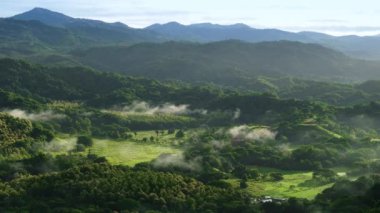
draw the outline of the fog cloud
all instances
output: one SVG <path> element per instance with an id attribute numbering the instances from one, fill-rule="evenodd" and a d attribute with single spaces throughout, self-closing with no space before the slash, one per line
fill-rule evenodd
<path id="1" fill-rule="evenodd" d="M 135 101 L 130 105 L 126 106 L 120 109 L 113 109 L 127 115 L 130 114 L 141 114 L 146 115 L 167 114 L 173 114 L 177 115 L 190 114 L 206 114 L 207 112 L 208 111 L 199 109 L 193 110 L 189 109 L 189 105 L 176 105 L 168 103 L 163 104 L 158 106 L 152 106 L 146 102 Z"/>
<path id="2" fill-rule="evenodd" d="M 252 129 L 245 125 L 240 126 L 234 127 L 228 130 L 228 132 L 233 138 L 238 139 L 253 140 L 257 141 L 274 140 L 276 136 L 277 133 L 270 130 L 266 128 L 258 128 Z"/>
<path id="3" fill-rule="evenodd" d="M 163 154 L 153 161 L 153 166 L 157 168 L 173 167 L 177 167 L 183 169 L 195 171 L 199 171 L 201 169 L 200 160 L 200 159 L 189 160 L 185 159 L 184 155 L 182 153 L 180 154 Z"/>
<path id="4" fill-rule="evenodd" d="M 236 109 L 236 111 L 234 113 L 233 120 L 236 120 L 240 118 L 241 114 L 241 110 L 240 109 Z"/>
<path id="5" fill-rule="evenodd" d="M 61 119 L 65 118 L 65 115 L 61 114 L 57 114 L 50 110 L 37 113 L 29 113 L 23 110 L 17 109 L 12 109 L 14 110 L 9 110 L 3 111 L 6 113 L 11 116 L 18 118 L 23 119 L 34 121 L 47 121 L 57 119 Z"/>
<path id="6" fill-rule="evenodd" d="M 56 138 L 50 142 L 48 142 L 41 148 L 45 151 L 50 153 L 51 152 L 68 152 L 74 150 L 76 146 L 76 138 L 73 138 L 63 139 Z"/>

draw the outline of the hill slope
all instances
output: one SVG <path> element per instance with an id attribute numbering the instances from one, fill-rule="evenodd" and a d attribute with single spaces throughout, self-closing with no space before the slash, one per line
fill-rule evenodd
<path id="1" fill-rule="evenodd" d="M 120 23 L 106 23 L 101 21 L 81 19 L 77 19 L 58 13 L 44 9 L 37 8 L 28 12 L 9 18 L 0 19 L 0 56 L 14 57 L 23 56 L 51 54 L 63 54 L 67 51 L 79 48 L 103 45 L 118 44 L 130 44 L 147 41 L 159 41 L 160 39 L 156 33 L 146 30 L 134 29 Z"/>
<path id="2" fill-rule="evenodd" d="M 159 33 L 172 40 L 192 41 L 201 42 L 212 42 L 233 39 L 251 42 L 276 41 L 280 40 L 301 41 L 310 41 L 307 36 L 301 35 L 294 33 L 279 30 L 275 29 L 255 29 L 243 24 L 225 25 L 220 25 L 208 23 L 195 24 L 191 25 L 183 25 L 176 22 L 171 22 L 166 24 L 154 24 L 144 29 L 147 29 Z"/>
<path id="3" fill-rule="evenodd" d="M 148 43 L 135 45 L 130 47 L 108 47 L 94 48 L 83 51 L 77 51 L 73 53 L 74 58 L 82 63 L 101 70 L 119 72 L 130 75 L 161 79 L 173 79 L 194 82 L 212 82 L 232 86 L 247 86 L 253 78 L 260 76 L 282 77 L 288 76 L 306 79 L 334 81 L 357 81 L 380 78 L 378 71 L 379 64 L 352 59 L 340 53 L 317 45 L 283 41 L 279 42 L 249 43 L 234 41 L 224 41 L 206 44 L 171 42 L 159 44 Z"/>
<path id="4" fill-rule="evenodd" d="M 67 29 L 73 32 L 80 37 L 82 37 L 95 42 L 101 42 L 99 45 L 103 43 L 110 43 L 125 42 L 129 43 L 145 41 L 154 41 L 158 40 L 158 35 L 150 31 L 131 28 L 126 25 L 119 22 L 113 23 L 107 23 L 102 21 L 85 19 L 73 18 L 60 13 L 41 8 L 34 8 L 33 10 L 11 17 L 11 19 L 27 21 L 33 20 L 38 21 L 45 24 L 49 26 L 63 28 Z"/>
<path id="5" fill-rule="evenodd" d="M 11 17 L 11 19 L 23 21 L 38 21 L 52 27 L 64 28 L 74 33 L 81 38 L 87 40 L 93 45 L 100 45 L 116 43 L 123 43 L 128 44 L 140 42 L 155 41 L 166 41 L 170 40 L 181 41 L 206 42 L 213 42 L 234 39 L 249 42 L 278 41 L 282 40 L 295 41 L 309 43 L 317 43 L 343 52 L 348 55 L 360 58 L 380 60 L 380 36 L 361 37 L 357 36 L 348 36 L 336 37 L 321 33 L 309 32 L 294 33 L 276 29 L 257 29 L 243 24 L 225 25 L 219 25 L 208 23 L 204 23 L 189 25 L 183 25 L 176 22 L 172 22 L 165 24 L 154 24 L 143 29 L 132 28 L 120 22 L 112 23 L 107 23 L 102 21 L 76 18 L 42 8 L 36 8 L 24 13 Z M 81 40 L 81 44 L 88 45 Z"/>
<path id="6" fill-rule="evenodd" d="M 235 39 L 250 42 L 277 41 L 283 40 L 304 42 L 309 43 L 317 43 L 343 52 L 348 55 L 365 59 L 380 60 L 380 37 L 376 36 L 369 36 L 365 37 L 355 36 L 331 36 L 326 34 L 313 32 L 304 32 L 296 33 L 275 29 L 257 29 L 243 24 L 227 25 L 218 25 L 209 23 L 205 23 L 189 25 L 183 25 L 175 22 L 171 22 L 166 24 L 155 24 L 146 28 L 172 40 L 183 41 L 206 42 L 213 42 L 231 39 Z"/>
<path id="7" fill-rule="evenodd" d="M 52 27 L 48 26 L 36 21 L 21 21 L 10 19 L 0 19 L 0 41 L 1 55 L 11 56 L 14 55 L 28 55 L 32 54 L 36 52 L 42 53 L 43 52 L 50 52 L 55 49 L 65 49 L 68 47 L 74 47 L 85 41 L 81 39 L 75 35 L 71 32 L 65 29 Z"/>

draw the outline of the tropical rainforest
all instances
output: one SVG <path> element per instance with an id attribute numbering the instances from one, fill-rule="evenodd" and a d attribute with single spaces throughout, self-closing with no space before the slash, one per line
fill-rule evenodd
<path id="1" fill-rule="evenodd" d="M 339 37 L 319 36 L 309 33 L 293 33 L 277 30 L 257 30 L 244 25 L 225 26 L 206 24 L 185 26 L 175 23 L 153 25 L 144 29 L 134 29 L 123 24 L 73 18 L 40 8 L 9 18 L 0 19 L 0 212 L 277 212 L 380 212 L 380 63 L 373 59 L 378 57 L 376 49 L 368 49 L 366 56 L 352 53 L 363 45 L 356 44 L 376 41 L 357 37 L 355 43 Z"/>

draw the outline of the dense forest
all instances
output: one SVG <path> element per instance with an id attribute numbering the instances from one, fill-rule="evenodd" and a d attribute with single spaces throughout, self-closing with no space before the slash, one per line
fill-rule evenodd
<path id="1" fill-rule="evenodd" d="M 353 177 L 375 174 L 378 169 L 377 154 L 378 147 L 379 115 L 380 103 L 375 102 L 377 82 L 373 81 L 354 86 L 328 83 L 337 90 L 335 95 L 328 98 L 317 97 L 313 100 L 306 95 L 296 99 L 284 99 L 273 93 L 225 88 L 211 84 L 191 85 L 187 83 L 170 81 L 162 82 L 112 73 L 105 73 L 82 67 L 48 67 L 11 59 L 1 59 L 0 103 L 2 108 L 0 115 L 1 160 L 0 167 L 2 211 L 42 210 L 47 211 L 138 211 L 245 212 L 284 212 L 292 211 L 308 212 L 321 207 L 327 211 L 344 212 L 347 206 L 340 203 L 360 203 L 360 208 L 375 209 L 377 176 L 362 177 L 352 182 Z M 300 187 L 316 187 L 335 184 L 317 196 L 315 200 L 293 199 L 270 203 L 261 203 L 259 198 L 245 189 L 250 185 L 260 181 L 276 183 L 284 180 L 284 175 L 291 171 L 313 172 L 312 178 L 301 183 Z M 113 166 L 107 157 L 93 153 L 98 139 L 129 140 L 139 144 L 167 144 L 183 151 L 177 154 L 167 154 L 163 153 L 149 162 L 140 162 L 132 166 Z M 77 136 L 73 142 L 63 142 L 57 139 L 68 137 L 64 135 Z M 138 138 L 142 131 L 157 132 L 148 137 Z M 338 175 L 335 168 L 347 168 L 345 176 Z M 308 87 L 316 87 L 317 82 L 301 81 Z M 357 91 L 360 95 L 358 101 L 349 101 Z M 271 168 L 277 171 L 268 173 L 259 168 Z M 285 94 L 295 92 L 290 89 L 280 91 Z M 353 191 L 349 202 L 345 193 Z M 160 141 L 173 134 L 173 140 Z M 359 183 L 367 187 L 355 188 Z M 234 181 L 239 181 L 239 186 L 235 188 Z M 344 106 L 343 100 L 351 104 Z"/>
<path id="2" fill-rule="evenodd" d="M 277 30 L 260 30 L 241 24 L 227 26 L 208 24 L 182 25 L 178 23 L 157 24 L 141 29 L 135 29 L 124 24 L 74 18 L 40 8 L 0 21 L 0 212 L 263 212 L 267 213 L 350 212 L 379 212 L 380 190 L 380 93 L 379 62 L 363 60 L 378 57 L 378 37 L 336 37 L 309 32 L 293 33 Z M 351 58 L 362 50 L 364 44 L 372 47 L 358 58 Z"/>

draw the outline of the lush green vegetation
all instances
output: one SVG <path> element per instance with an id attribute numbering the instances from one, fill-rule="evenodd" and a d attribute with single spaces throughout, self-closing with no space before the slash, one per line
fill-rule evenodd
<path id="1" fill-rule="evenodd" d="M 140 142 L 122 141 L 100 140 L 96 140 L 93 147 L 89 151 L 90 153 L 106 157 L 108 161 L 112 164 L 133 166 L 139 163 L 148 162 L 158 157 L 163 154 L 173 154 L 178 153 L 181 151 L 171 146 L 157 145 L 153 142 L 149 142 L 151 136 L 148 138 L 143 137 Z"/>
<path id="2" fill-rule="evenodd" d="M 287 41 L 258 43 L 247 43 L 240 41 L 222 41 L 211 43 L 170 42 L 160 43 L 138 43 L 142 41 L 163 41 L 174 36 L 174 40 L 192 35 L 192 29 L 181 35 L 158 32 L 164 27 L 187 28 L 174 23 L 162 26 L 156 25 L 143 30 L 136 30 L 119 23 L 110 24 L 90 20 L 76 19 L 41 9 L 37 10 L 8 19 L 0 19 L 0 57 L 12 57 L 0 59 L 0 212 L 283 212 L 379 212 L 380 195 L 380 116 L 378 63 L 349 58 L 343 54 L 318 45 Z M 285 34 L 281 36 L 316 36 L 311 34 Z M 38 65 L 13 58 L 22 58 L 45 65 Z M 217 40 L 212 34 L 207 38 L 194 38 L 190 40 L 204 39 Z M 324 37 L 322 44 L 331 44 L 332 40 Z M 197 26 L 202 31 L 210 25 Z M 278 31 L 264 31 L 273 36 Z M 34 17 L 39 17 L 38 21 L 28 21 Z M 246 26 L 231 26 L 246 30 Z M 112 72 L 101 72 L 94 69 Z"/>
<path id="3" fill-rule="evenodd" d="M 284 40 L 311 43 L 317 43 L 343 52 L 346 54 L 356 57 L 375 60 L 379 59 L 379 38 L 376 36 L 346 36 L 338 37 L 320 33 L 307 32 L 295 33 L 274 29 L 256 29 L 243 24 L 225 25 L 216 25 L 208 23 L 190 25 L 186 26 L 175 22 L 171 22 L 166 24 L 154 24 L 143 29 L 136 29 L 119 22 L 113 23 L 107 23 L 97 20 L 77 19 L 55 12 L 40 8 L 35 9 L 14 16 L 8 19 L 4 19 L 5 23 L 1 23 L 3 31 L 1 35 L 6 38 L 4 44 L 0 45 L 6 47 L 2 49 L 6 54 L 23 54 L 40 53 L 44 51 L 58 48 L 70 49 L 76 47 L 85 47 L 98 45 L 115 44 L 129 44 L 138 42 L 175 40 L 176 41 L 209 42 L 222 41 L 228 39 L 233 39 L 251 42 L 276 41 Z M 53 55 L 46 58 L 46 62 L 50 60 L 56 61 L 63 58 L 61 56 Z M 17 20 L 20 23 L 13 23 Z"/>
<path id="4" fill-rule="evenodd" d="M 90 212 L 103 211 L 139 210 L 188 211 L 196 212 L 203 211 L 222 211 L 227 212 L 240 211 L 250 207 L 243 195 L 236 191 L 223 189 L 207 186 L 190 178 L 172 174 L 147 171 L 136 171 L 123 167 L 114 167 L 104 164 L 92 164 L 79 167 L 73 168 L 58 174 L 52 174 L 44 176 L 24 178 L 4 184 L 2 184 L 1 197 L 1 207 L 2 211 L 22 211 L 26 210 L 35 211 L 92 211 Z"/>
<path id="5" fill-rule="evenodd" d="M 287 198 L 294 197 L 299 198 L 314 199 L 316 195 L 320 193 L 327 188 L 331 187 L 333 184 L 326 184 L 319 186 L 301 186 L 304 182 L 312 179 L 312 172 L 297 172 L 279 171 L 285 174 L 284 176 L 284 180 L 275 182 L 269 180 L 257 181 L 253 180 L 247 182 L 248 186 L 245 190 L 254 196 L 271 196 L 277 198 Z M 231 184 L 237 188 L 240 180 L 235 180 L 231 179 Z"/>
<path id="6" fill-rule="evenodd" d="M 337 212 L 346 210 L 342 203 L 349 203 L 346 198 L 368 210 L 376 208 L 376 197 L 377 177 L 359 178 L 363 175 L 371 176 L 379 172 L 379 116 L 380 104 L 375 102 L 377 83 L 374 81 L 351 87 L 341 85 L 340 91 L 361 90 L 370 95 L 364 95 L 354 103 L 350 101 L 349 95 L 342 99 L 325 99 L 318 97 L 308 100 L 282 99 L 272 94 L 227 89 L 211 85 L 190 85 L 178 82 L 164 82 L 100 72 L 81 67 L 47 67 L 10 59 L 1 59 L 0 64 L 0 142 L 0 181 L 1 210 L 7 212 L 31 211 L 37 209 L 56 211 L 141 211 L 154 210 L 166 212 L 175 212 L 189 210 L 193 212 L 261 212 L 292 212 L 295 208 L 302 212 L 309 212 L 315 208 Z M 281 200 L 277 202 L 263 203 L 261 196 L 271 196 Z M 342 195 L 351 190 L 357 190 L 348 198 Z M 343 106 L 344 101 L 350 102 L 351 106 Z M 347 175 L 336 173 L 337 167 L 342 172 Z"/>
<path id="7" fill-rule="evenodd" d="M 172 79 L 193 82 L 212 82 L 217 84 L 252 89 L 264 86 L 269 89 L 277 84 L 270 84 L 262 79 L 255 80 L 259 76 L 272 77 L 297 77 L 302 79 L 332 81 L 339 81 L 368 80 L 376 76 L 376 70 L 379 64 L 352 59 L 338 52 L 313 44 L 307 44 L 296 42 L 283 41 L 279 42 L 249 43 L 238 41 L 222 41 L 213 43 L 201 44 L 184 42 L 150 43 L 137 44 L 129 47 L 117 46 L 91 48 L 87 50 L 73 51 L 73 57 L 82 63 L 104 71 L 120 72 L 136 76 L 141 76 L 158 79 Z"/>

